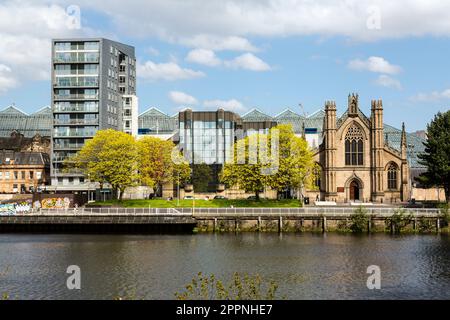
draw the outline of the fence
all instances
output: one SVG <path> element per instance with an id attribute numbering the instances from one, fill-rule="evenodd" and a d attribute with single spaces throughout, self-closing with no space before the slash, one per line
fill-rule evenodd
<path id="1" fill-rule="evenodd" d="M 88 208 L 66 209 L 47 209 L 33 210 L 29 212 L 19 212 L 14 215 L 19 216 L 65 216 L 69 215 L 78 216 L 182 216 L 205 217 L 224 217 L 255 216 L 280 217 L 287 216 L 310 217 L 345 217 L 353 214 L 355 209 L 351 207 L 343 208 L 323 208 L 325 207 L 315 208 L 310 207 L 308 208 L 176 208 Z M 434 209 L 404 208 L 405 214 L 415 217 L 438 217 L 441 213 L 439 209 Z M 397 212 L 399 208 L 387 207 L 381 208 L 366 208 L 366 214 L 381 217 L 387 217 L 391 216 Z"/>

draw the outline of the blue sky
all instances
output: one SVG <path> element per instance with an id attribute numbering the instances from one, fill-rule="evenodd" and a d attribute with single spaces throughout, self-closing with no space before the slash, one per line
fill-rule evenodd
<path id="1" fill-rule="evenodd" d="M 449 55 L 450 51 L 450 6 L 439 1 L 399 1 L 395 5 L 385 1 L 319 1 L 314 7 L 310 1 L 278 1 L 272 0 L 250 1 L 128 1 L 125 10 L 120 1 L 78 1 L 79 16 L 68 9 L 73 1 L 44 1 L 9 0 L 0 2 L 0 37 L 7 42 L 0 46 L 0 109 L 14 103 L 25 112 L 32 112 L 50 104 L 50 39 L 54 37 L 77 36 L 104 36 L 135 46 L 138 62 L 138 92 L 141 112 L 151 107 L 157 107 L 170 115 L 187 106 L 197 109 L 215 109 L 220 106 L 243 113 L 255 107 L 273 116 L 288 107 L 297 112 L 310 114 L 323 107 L 324 100 L 335 100 L 340 114 L 347 108 L 347 95 L 351 92 L 359 92 L 361 109 L 370 116 L 370 99 L 383 99 L 386 123 L 400 128 L 402 121 L 406 122 L 408 132 L 423 129 L 436 112 L 448 110 L 450 105 Z M 32 43 L 32 48 L 27 49 L 26 43 Z M 11 54 L 12 47 L 17 53 Z"/>

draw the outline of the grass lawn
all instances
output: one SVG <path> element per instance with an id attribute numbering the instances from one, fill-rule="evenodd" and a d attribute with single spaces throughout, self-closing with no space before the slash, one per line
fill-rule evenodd
<path id="1" fill-rule="evenodd" d="M 226 207 L 301 207 L 299 200 L 262 200 L 258 201 L 246 200 L 195 200 L 195 207 L 215 208 Z M 173 208 L 177 207 L 184 208 L 188 208 L 193 206 L 193 200 L 180 200 L 178 207 L 177 204 L 177 199 L 169 201 L 162 199 L 156 199 L 154 200 L 125 200 L 121 203 L 116 200 L 101 202 L 96 202 L 89 205 L 94 206 L 101 206 L 135 208 Z"/>

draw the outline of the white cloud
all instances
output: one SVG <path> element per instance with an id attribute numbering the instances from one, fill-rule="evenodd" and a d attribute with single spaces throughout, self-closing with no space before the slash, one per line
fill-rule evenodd
<path id="1" fill-rule="evenodd" d="M 400 66 L 394 65 L 390 63 L 382 57 L 371 56 L 366 60 L 362 60 L 358 59 L 352 60 L 348 63 L 348 68 L 359 71 L 368 71 L 377 73 L 392 74 L 398 74 L 402 70 Z"/>
<path id="2" fill-rule="evenodd" d="M 146 49 L 147 53 L 148 53 L 153 56 L 159 56 L 160 52 L 156 48 L 150 47 L 148 49 L 147 47 L 147 51 Z"/>
<path id="3" fill-rule="evenodd" d="M 18 81 L 13 77 L 11 69 L 7 66 L 2 64 L 0 64 L 0 94 L 2 94 L 6 92 L 10 89 L 14 88 L 18 85 Z"/>
<path id="4" fill-rule="evenodd" d="M 242 69 L 254 71 L 268 71 L 272 69 L 268 64 L 258 57 L 251 53 L 245 53 L 231 60 L 222 60 L 218 57 L 216 55 L 214 51 L 206 49 L 194 49 L 189 52 L 186 58 L 186 61 L 212 67 L 217 66 L 224 66 L 228 68 L 235 69 Z"/>
<path id="5" fill-rule="evenodd" d="M 267 71 L 271 70 L 271 67 L 265 62 L 251 53 L 245 53 L 229 61 L 225 61 L 225 66 L 236 69 L 245 69 L 255 71 Z"/>
<path id="6" fill-rule="evenodd" d="M 171 91 L 168 95 L 172 102 L 173 102 L 179 105 L 194 105 L 198 104 L 198 102 L 196 98 L 183 92 L 177 91 Z"/>
<path id="7" fill-rule="evenodd" d="M 170 81 L 190 79 L 204 77 L 205 75 L 203 72 L 181 67 L 175 62 L 160 63 L 156 63 L 151 61 L 148 61 L 143 64 L 137 63 L 137 76 L 141 78 L 154 81 L 161 80 Z"/>
<path id="8" fill-rule="evenodd" d="M 232 99 L 228 100 L 207 100 L 203 102 L 203 105 L 208 108 L 215 108 L 213 109 L 221 108 L 232 111 L 237 112 L 245 111 L 246 107 L 239 101 L 235 99 Z"/>
<path id="9" fill-rule="evenodd" d="M 402 86 L 399 80 L 393 78 L 387 75 L 380 75 L 375 81 L 376 84 L 382 86 L 390 88 L 398 89 L 398 90 L 402 89 Z"/>
<path id="10" fill-rule="evenodd" d="M 189 52 L 186 58 L 186 62 L 187 61 L 208 66 L 217 66 L 221 64 L 223 62 L 215 55 L 214 51 L 206 49 L 194 49 Z"/>
<path id="11" fill-rule="evenodd" d="M 221 1 L 199 0 L 182 1 L 174 0 L 148 0 L 144 2 L 139 0 L 129 0 L 125 7 L 122 0 L 109 0 L 106 12 L 104 1 L 96 0 L 80 0 L 76 1 L 86 7 L 92 7 L 111 16 L 117 27 L 131 35 L 157 36 L 165 40 L 188 43 L 200 35 L 207 33 L 206 37 L 225 39 L 232 37 L 246 38 L 251 37 L 277 37 L 311 35 L 326 36 L 342 36 L 353 39 L 369 41 L 380 39 L 395 39 L 403 37 L 417 37 L 426 35 L 441 36 L 450 36 L 450 2 L 439 0 L 324 0 L 320 1 L 302 0 L 293 1 L 267 0 L 225 0 Z M 371 8 L 376 8 L 380 13 L 380 28 L 369 28 L 368 23 L 372 21 L 373 15 Z M 192 43 L 191 47 L 200 47 L 198 43 Z M 208 49 L 217 50 L 217 48 L 201 46 Z M 67 4 L 73 0 L 64 0 Z"/>
<path id="12" fill-rule="evenodd" d="M 421 102 L 429 102 L 445 100 L 450 100 L 450 88 L 449 88 L 442 91 L 434 91 L 430 93 L 420 93 L 410 98 L 412 101 Z"/>
<path id="13" fill-rule="evenodd" d="M 51 39 L 62 37 L 75 37 L 82 34 L 88 34 L 92 31 L 87 28 L 80 30 L 73 27 L 73 16 L 71 11 L 66 11 L 68 7 L 60 5 L 50 5 L 43 1 L 13 0 L 9 0 L 0 2 L 0 64 L 7 65 L 12 75 L 7 77 L 8 81 L 2 76 L 2 83 L 8 83 L 12 84 L 14 78 L 14 87 L 31 80 L 50 80 Z M 13 87 L 10 85 L 0 89 L 4 92 Z"/>
<path id="14" fill-rule="evenodd" d="M 250 41 L 242 37 L 234 36 L 224 36 L 226 37 L 201 34 L 190 37 L 180 39 L 179 42 L 184 45 L 191 47 L 198 48 L 202 48 L 217 51 L 227 50 L 234 51 L 247 51 L 254 52 L 259 50 L 249 42 Z"/>

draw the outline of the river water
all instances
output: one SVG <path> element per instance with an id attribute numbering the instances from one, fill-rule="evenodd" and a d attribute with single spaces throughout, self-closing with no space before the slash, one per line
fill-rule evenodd
<path id="1" fill-rule="evenodd" d="M 181 290 L 200 271 L 206 274 L 214 273 L 216 277 L 226 280 L 231 279 L 233 272 L 259 274 L 264 280 L 275 280 L 279 286 L 277 298 L 293 299 L 450 299 L 450 237 L 443 235 L 416 235 L 394 236 L 383 234 L 366 235 L 316 234 L 273 234 L 244 233 L 236 234 L 156 235 L 54 235 L 6 234 L 0 235 L 0 294 L 6 292 L 14 299 L 111 299 L 118 296 L 142 299 L 174 299 L 174 293 Z M 67 276 L 66 270 L 69 265 L 78 265 L 81 270 L 81 290 L 68 290 L 66 284 Z M 371 265 L 378 265 L 381 271 L 381 290 L 369 290 L 366 284 L 368 276 L 367 267 Z"/>

